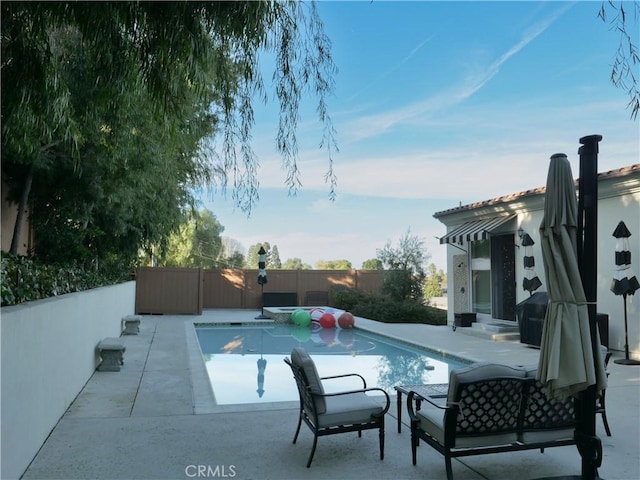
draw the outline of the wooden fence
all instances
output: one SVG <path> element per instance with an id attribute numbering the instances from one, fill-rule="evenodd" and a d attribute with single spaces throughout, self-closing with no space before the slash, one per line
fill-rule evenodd
<path id="1" fill-rule="evenodd" d="M 268 270 L 267 275 L 267 283 L 262 287 L 257 283 L 258 269 L 225 269 L 207 270 L 196 268 L 177 268 L 139 267 L 136 273 L 136 305 L 135 309 L 137 314 L 184 314 L 201 315 L 203 309 L 216 308 L 260 309 L 263 305 L 263 298 L 277 303 L 278 294 L 290 304 L 293 300 L 298 307 L 326 299 L 326 305 L 333 305 L 333 287 L 340 286 L 358 289 L 367 292 L 379 292 L 385 272 L 377 270 Z M 265 306 L 278 306 L 275 304 Z"/>

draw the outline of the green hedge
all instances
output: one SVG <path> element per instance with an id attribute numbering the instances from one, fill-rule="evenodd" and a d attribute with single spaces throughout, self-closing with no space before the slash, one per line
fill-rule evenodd
<path id="1" fill-rule="evenodd" d="M 82 266 L 54 265 L 38 263 L 26 257 L 8 254 L 3 252 L 0 271 L 1 305 L 7 306 L 93 288 L 120 283 L 131 278 L 130 274 L 118 268 L 86 268 Z"/>
<path id="2" fill-rule="evenodd" d="M 447 312 L 443 310 L 414 301 L 397 301 L 383 295 L 369 294 L 358 290 L 342 288 L 334 289 L 334 301 L 335 307 L 349 311 L 354 315 L 386 323 L 418 323 L 434 325 L 447 325 Z"/>

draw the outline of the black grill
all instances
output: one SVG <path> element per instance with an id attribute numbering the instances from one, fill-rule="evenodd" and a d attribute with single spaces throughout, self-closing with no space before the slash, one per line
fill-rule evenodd
<path id="1" fill-rule="evenodd" d="M 543 324 L 548 302 L 548 296 L 547 292 L 537 292 L 516 306 L 516 313 L 518 321 L 520 333 L 520 342 L 531 345 L 540 346 L 542 333 Z"/>

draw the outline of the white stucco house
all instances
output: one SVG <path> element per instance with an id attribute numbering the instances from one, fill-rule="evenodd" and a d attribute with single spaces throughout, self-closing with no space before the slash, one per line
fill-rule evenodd
<path id="1" fill-rule="evenodd" d="M 446 232 L 439 241 L 447 246 L 448 298 L 448 323 L 453 326 L 456 313 L 475 313 L 478 323 L 512 323 L 517 326 L 516 306 L 531 296 L 523 287 L 523 280 L 536 274 L 543 284 L 535 292 L 546 292 L 546 283 L 540 241 L 539 228 L 543 215 L 545 186 L 517 193 L 457 207 L 435 213 L 434 217 L 446 226 Z M 612 234 L 620 221 L 624 221 L 632 235 L 629 239 L 631 248 L 632 270 L 640 279 L 640 164 L 629 166 L 598 174 L 598 252 L 597 269 L 598 275 L 597 312 L 608 315 L 608 347 L 615 351 L 623 352 L 625 348 L 624 305 L 622 296 L 616 296 L 610 289 L 615 269 L 616 238 Z M 640 290 L 635 295 L 627 297 L 627 317 L 630 356 L 640 360 Z M 525 256 L 535 258 L 535 266 L 525 269 Z M 534 241 L 532 246 L 522 245 L 526 233 Z"/>

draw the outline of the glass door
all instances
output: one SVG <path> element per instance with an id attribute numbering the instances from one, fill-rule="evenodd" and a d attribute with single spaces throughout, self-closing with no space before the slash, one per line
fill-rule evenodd
<path id="1" fill-rule="evenodd" d="M 490 318 L 491 314 L 491 273 L 490 240 L 472 241 L 471 246 L 472 296 L 472 303 L 473 311 L 479 314 L 487 314 Z"/>

